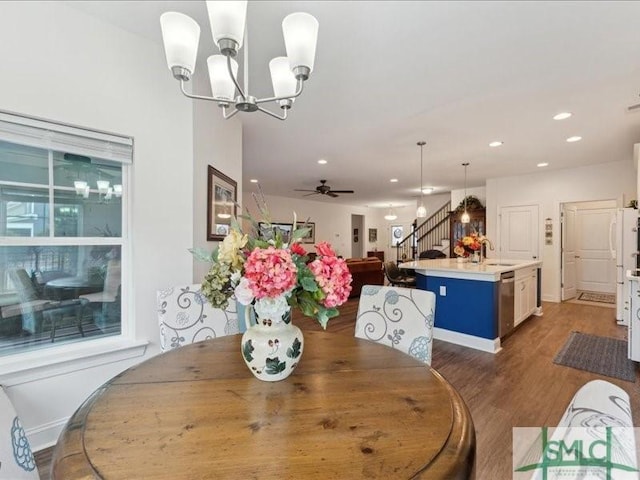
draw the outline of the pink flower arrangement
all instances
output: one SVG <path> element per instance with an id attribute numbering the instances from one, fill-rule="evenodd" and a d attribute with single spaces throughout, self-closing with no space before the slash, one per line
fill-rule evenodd
<path id="1" fill-rule="evenodd" d="M 248 285 L 252 292 L 255 298 L 274 297 L 281 295 L 290 291 L 295 287 L 297 279 L 297 268 L 290 255 L 289 251 L 270 246 L 265 249 L 256 247 L 248 256 L 244 265 L 244 277 L 248 279 Z"/>
<path id="2" fill-rule="evenodd" d="M 337 307 L 346 301 L 351 291 L 352 278 L 345 261 L 337 256 L 335 252 L 327 242 L 319 242 L 316 246 L 316 257 L 312 262 L 300 242 L 309 231 L 303 227 L 293 231 L 290 238 L 284 239 L 278 234 L 265 238 L 257 222 L 253 221 L 253 235 L 244 235 L 236 221 L 231 224 L 232 230 L 210 257 L 194 249 L 192 253 L 213 263 L 202 284 L 202 293 L 215 308 L 226 308 L 229 300 L 233 298 L 243 305 L 251 305 L 261 318 L 279 319 L 292 307 L 299 308 L 304 315 L 316 318 L 324 329 L 329 319 L 339 314 Z"/>
<path id="3" fill-rule="evenodd" d="M 322 301 L 324 306 L 330 308 L 338 306 L 344 303 L 348 298 L 352 288 L 351 285 L 352 277 L 344 260 L 336 257 L 335 253 L 331 247 L 327 242 L 322 242 L 316 245 L 316 251 L 320 256 L 315 260 L 309 264 L 309 268 L 314 275 L 318 284 L 326 296 Z"/>

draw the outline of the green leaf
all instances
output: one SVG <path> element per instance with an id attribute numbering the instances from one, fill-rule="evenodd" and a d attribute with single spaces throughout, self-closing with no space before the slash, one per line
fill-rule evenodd
<path id="1" fill-rule="evenodd" d="M 218 251 L 217 247 L 211 252 L 201 248 L 196 247 L 188 250 L 197 260 L 206 262 L 210 263 L 214 263 L 217 258 Z"/>
<path id="2" fill-rule="evenodd" d="M 302 227 L 295 229 L 292 233 L 292 238 L 291 243 L 293 243 L 298 240 L 300 240 L 305 237 L 310 233 L 311 229 L 310 227 Z"/>
<path id="3" fill-rule="evenodd" d="M 310 292 L 314 292 L 318 290 L 319 288 L 317 283 L 314 278 L 310 278 L 304 277 L 305 278 L 300 278 L 300 284 L 304 290 Z"/>
<path id="4" fill-rule="evenodd" d="M 247 362 L 249 362 L 253 361 L 253 358 L 251 354 L 253 353 L 254 349 L 253 345 L 252 347 L 252 342 L 253 341 L 249 340 L 248 341 L 244 343 L 242 350 L 243 351 L 243 355 Z"/>
<path id="5" fill-rule="evenodd" d="M 298 339 L 297 337 L 296 337 L 293 342 L 292 347 L 288 348 L 286 353 L 288 357 L 294 359 L 300 356 L 301 352 L 301 343 Z"/>
<path id="6" fill-rule="evenodd" d="M 280 362 L 278 357 L 272 358 L 274 359 L 268 358 L 266 360 L 266 364 L 265 373 L 273 375 L 280 373 L 285 370 L 286 366 L 286 362 Z"/>

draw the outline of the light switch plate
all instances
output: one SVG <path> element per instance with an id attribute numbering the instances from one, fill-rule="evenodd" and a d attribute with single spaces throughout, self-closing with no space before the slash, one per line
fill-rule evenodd
<path id="1" fill-rule="evenodd" d="M 442 285 L 441 287 L 440 285 L 439 292 L 440 296 L 446 296 L 446 286 Z"/>

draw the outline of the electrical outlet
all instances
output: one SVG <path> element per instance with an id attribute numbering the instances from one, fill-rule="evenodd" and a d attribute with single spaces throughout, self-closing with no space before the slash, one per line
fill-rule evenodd
<path id="1" fill-rule="evenodd" d="M 446 286 L 442 285 L 444 286 L 440 286 L 439 291 L 440 296 L 446 296 Z"/>

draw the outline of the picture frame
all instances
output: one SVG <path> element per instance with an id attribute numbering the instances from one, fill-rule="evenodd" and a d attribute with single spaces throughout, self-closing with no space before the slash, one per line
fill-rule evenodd
<path id="1" fill-rule="evenodd" d="M 291 237 L 293 230 L 293 224 L 289 223 L 273 223 L 269 224 L 264 222 L 259 222 L 258 225 L 260 238 L 264 240 L 275 239 L 277 233 L 279 232 L 282 236 L 283 242 L 288 243 Z"/>
<path id="2" fill-rule="evenodd" d="M 391 225 L 390 227 L 390 231 L 391 247 L 394 247 L 398 245 L 403 239 L 403 226 L 401 225 Z"/>
<path id="3" fill-rule="evenodd" d="M 372 243 L 376 243 L 377 241 L 377 229 L 373 228 L 369 228 L 368 230 L 369 242 Z"/>
<path id="4" fill-rule="evenodd" d="M 237 213 L 237 182 L 208 164 L 207 187 L 207 241 L 221 241 L 229 233 L 231 225 L 231 219 L 236 217 Z"/>
<path id="5" fill-rule="evenodd" d="M 315 222 L 296 222 L 296 229 L 305 227 L 310 229 L 308 233 L 301 239 L 301 243 L 306 244 L 315 244 Z"/>

